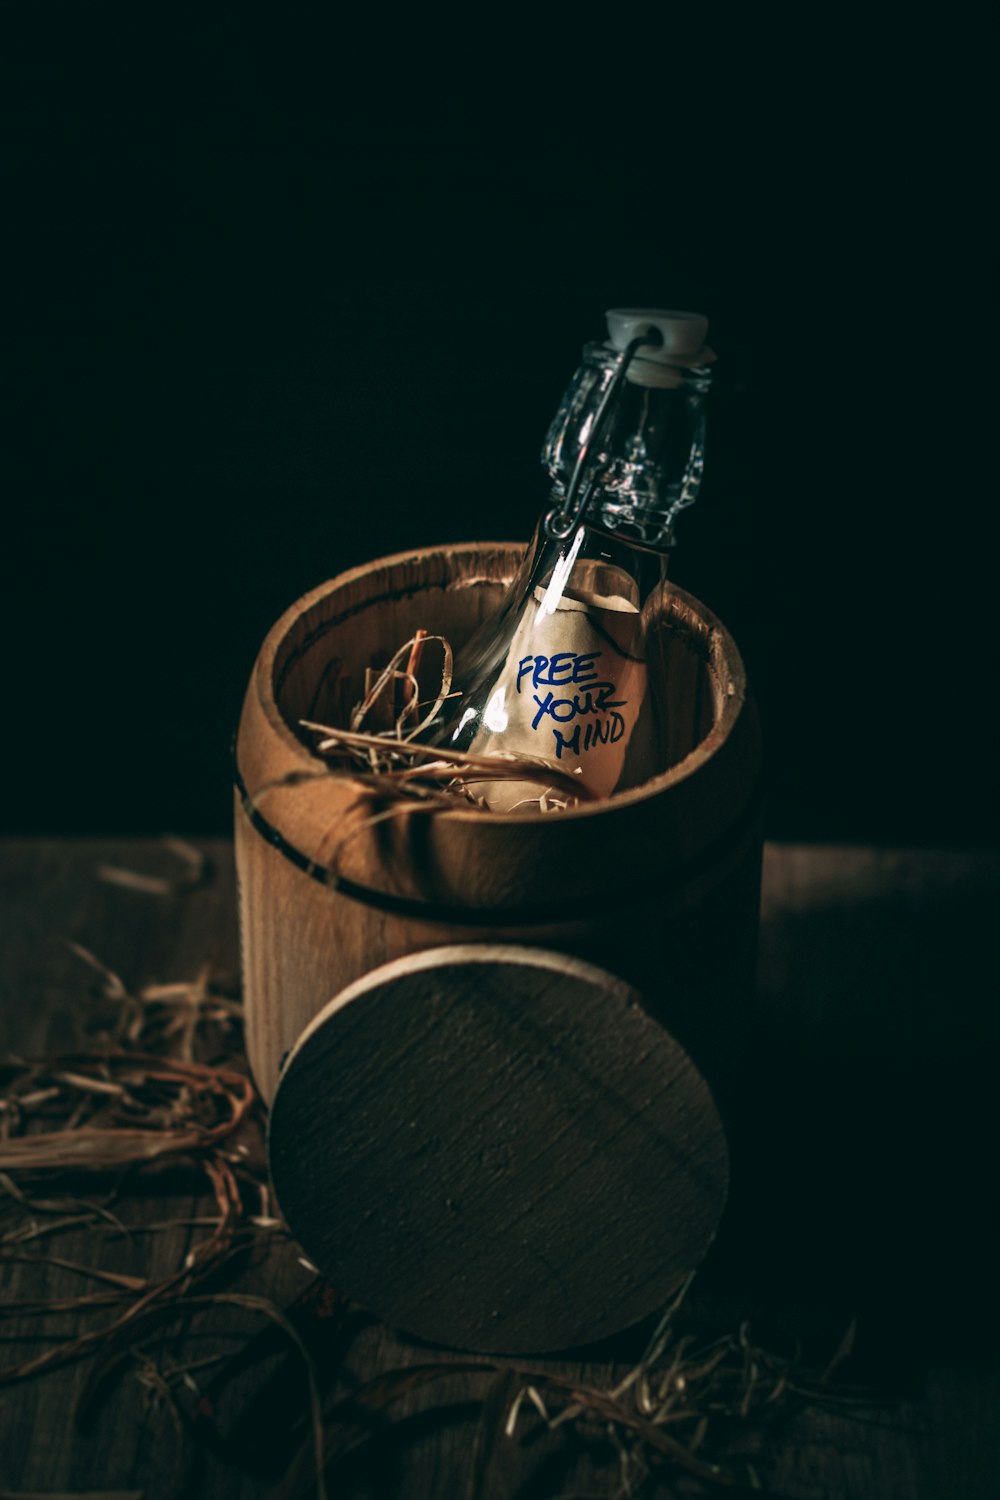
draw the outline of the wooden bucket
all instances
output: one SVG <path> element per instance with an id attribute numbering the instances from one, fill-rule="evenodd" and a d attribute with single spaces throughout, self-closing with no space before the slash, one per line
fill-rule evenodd
<path id="1" fill-rule="evenodd" d="M 325 776 L 298 721 L 344 722 L 345 710 L 362 696 L 364 667 L 381 663 L 420 626 L 444 634 L 457 647 L 494 610 L 521 557 L 520 547 L 473 544 L 396 555 L 349 571 L 303 597 L 276 623 L 261 649 L 246 695 L 236 746 L 236 845 L 248 1050 L 255 1078 L 267 1100 L 274 1095 L 283 1063 L 342 991 L 353 995 L 379 965 L 413 962 L 428 949 L 445 948 L 453 981 L 456 945 L 487 944 L 508 958 L 531 992 L 530 1014 L 542 1012 L 524 948 L 592 966 L 578 974 L 583 985 L 624 986 L 705 1076 L 715 1092 L 722 1087 L 754 974 L 760 871 L 758 727 L 738 651 L 726 630 L 696 599 L 671 586 L 664 593 L 658 627 L 663 633 L 672 765 L 665 774 L 602 803 L 556 814 L 484 815 L 464 809 L 364 825 L 350 780 Z M 555 1347 L 609 1331 L 640 1314 L 629 1304 L 596 1316 L 554 1318 L 538 1336 L 502 1312 L 495 1336 L 478 1323 L 420 1319 L 404 1309 L 397 1321 L 423 1335 L 481 1348 Z M 369 1013 L 384 1027 L 392 1005 L 368 996 Z M 384 1046 L 378 1032 L 363 1038 L 365 1048 Z M 722 1211 L 716 1180 L 709 1217 Z M 332 885 L 327 870 L 336 849 L 338 880 Z M 475 1076 L 475 1055 L 456 1062 Z M 313 1060 L 309 1099 L 320 1090 Z M 310 1236 L 292 1223 L 308 1250 Z"/>

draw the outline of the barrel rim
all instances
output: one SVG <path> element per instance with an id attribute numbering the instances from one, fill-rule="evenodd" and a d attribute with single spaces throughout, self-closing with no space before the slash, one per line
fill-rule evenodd
<path id="1" fill-rule="evenodd" d="M 307 612 L 377 569 L 388 571 L 438 556 L 446 559 L 450 555 L 472 556 L 490 550 L 512 553 L 511 578 L 524 549 L 523 543 L 480 541 L 460 543 L 444 543 L 390 554 L 353 567 L 320 584 L 292 603 L 272 626 L 262 644 L 253 669 L 252 681 L 260 708 L 270 728 L 306 770 L 315 771 L 328 766 L 323 757 L 310 750 L 288 722 L 278 704 L 276 687 L 278 656 L 291 631 Z M 719 717 L 701 741 L 680 761 L 666 771 L 633 787 L 604 799 L 561 810 L 557 816 L 561 824 L 630 810 L 691 777 L 724 746 L 747 700 L 746 670 L 736 642 L 721 620 L 696 597 L 668 580 L 667 589 L 705 625 L 709 638 L 717 641 L 731 677 Z M 496 820 L 507 827 L 532 826 L 551 822 L 553 815 L 529 811 L 506 813 L 499 819 L 460 805 L 434 815 L 450 825 L 474 825 L 481 828 Z M 348 772 L 336 779 L 341 786 L 364 786 Z"/>

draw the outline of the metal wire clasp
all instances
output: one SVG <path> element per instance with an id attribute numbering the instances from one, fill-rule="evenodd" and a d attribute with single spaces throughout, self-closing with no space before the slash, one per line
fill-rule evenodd
<path id="1" fill-rule="evenodd" d="M 663 344 L 663 336 L 659 329 L 652 328 L 629 342 L 619 355 L 612 377 L 602 398 L 587 438 L 577 458 L 566 492 L 562 508 L 554 508 L 545 515 L 544 530 L 551 539 L 565 541 L 578 527 L 587 508 L 594 482 L 593 477 L 588 478 L 586 483 L 582 482 L 588 457 L 595 441 L 603 432 L 608 414 L 632 360 L 643 345 L 658 347 Z"/>

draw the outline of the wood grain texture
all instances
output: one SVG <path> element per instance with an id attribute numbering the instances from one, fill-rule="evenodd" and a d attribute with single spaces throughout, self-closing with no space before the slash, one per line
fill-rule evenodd
<path id="1" fill-rule="evenodd" d="M 647 783 L 602 803 L 558 815 L 485 816 L 460 810 L 429 818 L 399 818 L 367 828 L 351 781 L 326 775 L 297 728 L 300 716 L 343 718 L 372 660 L 385 659 L 418 626 L 432 623 L 459 644 L 494 606 L 518 559 L 518 549 L 480 544 L 390 557 L 340 576 L 295 604 L 268 634 L 247 689 L 236 754 L 249 803 L 291 846 L 323 868 L 340 845 L 339 874 L 371 894 L 367 902 L 330 889 L 301 871 L 252 824 L 238 795 L 235 826 L 250 1058 L 259 1087 L 270 1098 L 282 1057 L 310 1019 L 337 991 L 381 962 L 448 941 L 489 940 L 551 946 L 597 962 L 637 985 L 686 1047 L 702 1055 L 732 1030 L 725 1021 L 753 985 L 761 843 L 755 813 L 760 767 L 759 732 L 738 651 L 723 626 L 699 602 L 671 586 L 660 599 L 654 662 L 671 686 L 671 769 Z M 401 897 L 413 904 L 402 913 L 381 897 Z M 306 777 L 293 785 L 277 785 L 288 776 Z"/>
<path id="2" fill-rule="evenodd" d="M 992 1186 L 998 1175 L 994 1077 L 1000 1018 L 995 1003 L 995 914 L 1000 896 L 1000 856 L 993 852 L 769 847 L 764 867 L 761 981 L 751 1057 L 757 1084 L 751 1115 L 735 1138 L 733 1192 L 720 1235 L 688 1298 L 690 1327 L 702 1334 L 750 1318 L 757 1335 L 787 1349 L 797 1335 L 829 1353 L 852 1312 L 859 1316 L 860 1379 L 889 1382 L 901 1399 L 879 1412 L 809 1410 L 777 1433 L 762 1470 L 769 1490 L 793 1500 L 994 1500 L 1000 1463 L 1000 1310 L 997 1306 Z M 235 966 L 236 919 L 230 848 L 223 840 L 208 843 L 217 879 L 202 889 L 169 901 L 101 884 L 94 871 L 102 861 L 156 872 L 160 853 L 152 841 L 46 841 L 0 844 L 0 1048 L 26 1053 L 75 1045 L 91 982 L 60 942 L 64 934 L 90 947 L 133 983 L 189 977 L 206 961 Z M 166 1413 L 127 1370 L 90 1436 L 75 1432 L 71 1414 L 88 1372 L 80 1366 L 0 1392 L 0 1488 L 25 1492 L 141 1489 L 147 1500 L 273 1498 L 280 1485 L 205 1453 L 195 1465 Z M 465 1494 L 475 1457 L 480 1401 L 492 1377 L 457 1373 L 441 1385 L 404 1393 L 368 1444 L 335 1469 L 330 1486 L 340 1500 L 445 1500 Z M 615 1496 L 621 1478 L 613 1451 L 580 1454 L 559 1433 L 495 1445 L 484 1500 L 542 1500 L 557 1495 Z M 14 1310 L 24 1297 L 79 1292 L 79 1278 L 58 1268 L 21 1264 L 2 1268 L 0 1354 L 6 1364 L 45 1347 L 39 1320 Z M 370 1323 L 358 1330 L 329 1401 L 390 1369 L 445 1357 Z M 149 1237 L 61 1240 L 66 1257 L 137 1274 L 174 1263 L 190 1230 L 168 1245 Z M 576 1381 L 612 1386 L 637 1354 L 634 1338 L 580 1357 L 532 1363 Z M 307 1277 L 291 1245 L 286 1255 L 248 1272 L 241 1286 L 286 1307 Z M 212 1201 L 175 1195 L 118 1206 L 143 1221 L 214 1214 Z M 241 1399 L 261 1390 L 260 1442 L 277 1442 L 269 1427 L 268 1366 L 249 1374 Z M 199 1358 L 234 1348 L 222 1327 L 198 1343 Z M 300 1378 L 294 1357 L 276 1374 L 283 1388 Z M 180 1350 L 168 1339 L 157 1358 L 174 1362 Z"/>
<path id="3" fill-rule="evenodd" d="M 383 966 L 339 995 L 307 1029 L 287 1060 L 273 1104 L 269 1140 L 272 1176 L 283 1211 L 311 1258 L 333 1283 L 391 1324 L 428 1340 L 482 1352 L 542 1352 L 589 1343 L 629 1326 L 662 1305 L 705 1254 L 723 1210 L 728 1172 L 725 1139 L 709 1090 L 677 1042 L 643 1011 L 639 995 L 614 977 L 562 954 L 493 945 L 455 945 Z"/>

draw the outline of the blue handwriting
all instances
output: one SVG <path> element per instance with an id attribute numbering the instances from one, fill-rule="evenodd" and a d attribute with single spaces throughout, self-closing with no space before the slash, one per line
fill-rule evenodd
<path id="1" fill-rule="evenodd" d="M 587 653 L 559 652 L 550 657 L 541 654 L 524 656 L 518 663 L 516 690 L 520 695 L 524 679 L 528 679 L 536 708 L 531 727 L 537 732 L 543 720 L 551 720 L 557 760 L 567 751 L 577 757 L 598 745 L 617 743 L 625 732 L 625 719 L 619 710 L 627 706 L 627 701 L 612 696 L 618 691 L 614 682 L 597 680 L 599 674 L 593 662 L 603 653 L 596 651 Z M 544 692 L 546 688 L 562 688 L 580 685 L 581 691 L 557 697 L 555 691 Z M 576 723 L 571 731 L 557 727 L 587 716 L 593 716 L 587 724 Z"/>

